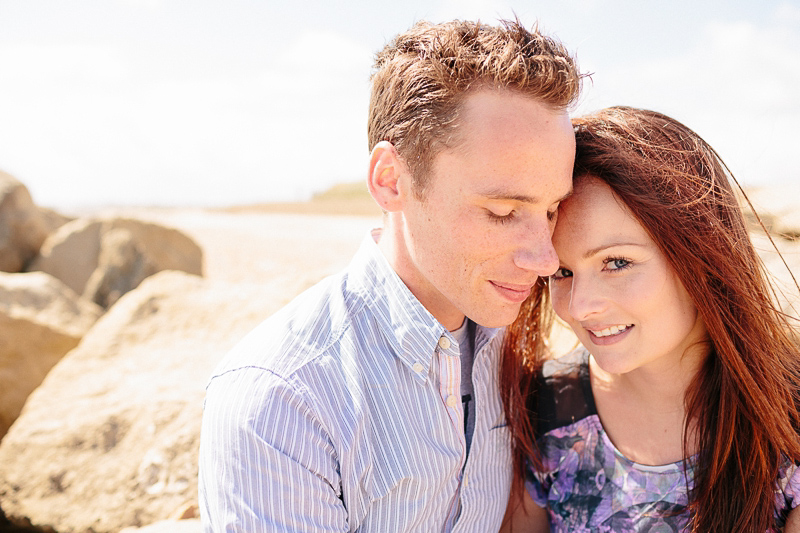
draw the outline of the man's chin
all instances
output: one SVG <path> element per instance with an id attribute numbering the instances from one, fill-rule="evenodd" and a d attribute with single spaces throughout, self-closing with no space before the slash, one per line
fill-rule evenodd
<path id="1" fill-rule="evenodd" d="M 510 325 L 518 316 L 521 305 L 519 305 L 512 309 L 505 307 L 492 312 L 486 310 L 482 310 L 473 316 L 467 315 L 475 323 L 488 328 L 501 328 Z"/>

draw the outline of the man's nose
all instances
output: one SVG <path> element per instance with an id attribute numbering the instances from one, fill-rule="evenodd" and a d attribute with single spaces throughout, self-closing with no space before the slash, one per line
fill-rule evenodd
<path id="1" fill-rule="evenodd" d="M 518 248 L 515 254 L 514 260 L 517 267 L 534 272 L 541 277 L 546 277 L 555 273 L 559 265 L 558 257 L 553 246 L 551 224 L 546 219 L 526 229 L 522 244 Z"/>

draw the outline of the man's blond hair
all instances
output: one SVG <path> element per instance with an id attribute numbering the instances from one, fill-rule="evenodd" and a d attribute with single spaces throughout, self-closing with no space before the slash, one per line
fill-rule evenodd
<path id="1" fill-rule="evenodd" d="M 579 95 L 582 77 L 574 60 L 561 43 L 540 33 L 536 27 L 531 32 L 515 21 L 502 21 L 499 26 L 467 21 L 455 21 L 439 24 L 419 22 L 408 31 L 399 35 L 376 54 L 369 111 L 368 138 L 370 151 L 381 140 L 391 141 L 413 175 L 415 193 L 422 197 L 433 160 L 443 148 L 452 148 L 458 141 L 458 113 L 465 98 L 470 92 L 483 88 L 511 90 L 535 99 L 555 109 L 563 109 L 576 100 Z"/>

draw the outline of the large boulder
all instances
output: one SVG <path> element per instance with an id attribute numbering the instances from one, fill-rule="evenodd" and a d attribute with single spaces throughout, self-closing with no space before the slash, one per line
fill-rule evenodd
<path id="1" fill-rule="evenodd" d="M 746 193 L 748 201 L 741 195 L 740 201 L 751 228 L 757 233 L 761 232 L 761 223 L 763 223 L 767 230 L 774 236 L 791 241 L 800 241 L 800 210 L 797 205 L 800 200 L 800 180 L 792 180 L 779 185 L 754 187 L 747 189 Z M 753 207 L 758 215 L 754 214 Z"/>
<path id="2" fill-rule="evenodd" d="M 158 522 L 142 527 L 127 527 L 118 533 L 203 533 L 203 526 L 200 522 L 200 518 L 194 518 L 184 519 L 176 518 L 171 520 L 159 520 Z"/>
<path id="3" fill-rule="evenodd" d="M 800 180 L 790 180 L 780 184 L 747 188 L 745 194 L 740 194 L 740 202 L 751 230 L 750 237 L 763 262 L 776 291 L 777 302 L 782 310 L 796 319 L 800 319 L 800 292 L 797 287 L 800 280 L 800 211 L 798 203 L 800 199 Z M 764 228 L 770 233 L 769 237 L 763 232 Z"/>
<path id="4" fill-rule="evenodd" d="M 34 204 L 27 188 L 21 183 L 9 174 L 0 171 L 0 271 L 11 272 L 21 272 L 27 264 L 38 252 L 46 238 L 51 225 L 43 212 Z"/>
<path id="5" fill-rule="evenodd" d="M 150 525 L 139 528 L 133 527 L 123 529 L 118 533 L 202 533 L 203 529 L 199 519 L 186 519 L 182 520 L 163 520 Z"/>
<path id="6" fill-rule="evenodd" d="M 197 518 L 189 520 L 161 520 L 148 526 L 140 527 L 127 527 L 118 533 L 203 533 L 203 526 Z"/>
<path id="7" fill-rule="evenodd" d="M 771 242 L 767 236 L 755 230 L 751 235 L 752 242 L 763 262 L 776 292 L 777 302 L 781 310 L 800 321 L 800 291 L 797 284 L 800 280 L 800 240 L 787 240 L 774 235 Z"/>
<path id="8" fill-rule="evenodd" d="M 138 286 L 145 278 L 162 270 L 179 270 L 198 275 L 202 274 L 202 250 L 193 240 L 178 230 L 139 220 L 120 218 L 97 219 L 93 218 L 75 219 L 63 225 L 44 242 L 39 255 L 30 265 L 29 270 L 45 271 L 61 280 L 76 292 L 106 308 L 110 306 L 122 295 Z"/>
<path id="9" fill-rule="evenodd" d="M 221 356 L 248 331 L 295 295 L 282 284 L 216 284 L 182 272 L 168 271 L 151 276 L 136 289 L 125 295 L 96 323 L 80 344 L 53 368 L 41 386 L 30 397 L 23 412 L 0 445 L 0 508 L 14 521 L 52 527 L 59 532 L 118 532 L 122 527 L 141 526 L 175 517 L 175 512 L 197 503 L 197 458 L 205 383 Z"/>
<path id="10" fill-rule="evenodd" d="M 95 304 L 84 300 L 58 280 L 47 274 L 39 273 L 0 273 L 0 440 L 4 436 L 12 423 L 18 416 L 28 396 L 42 381 L 51 368 L 70 350 L 76 346 L 84 335 L 102 313 L 102 309 Z"/>
<path id="11" fill-rule="evenodd" d="M 65 224 L 75 219 L 75 217 L 65 215 L 53 209 L 39 206 L 39 209 L 48 235 L 55 232 L 59 228 Z"/>

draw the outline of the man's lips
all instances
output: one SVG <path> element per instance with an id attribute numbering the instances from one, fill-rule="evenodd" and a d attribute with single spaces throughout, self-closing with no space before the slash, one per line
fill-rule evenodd
<path id="1" fill-rule="evenodd" d="M 530 294 L 533 286 L 532 284 L 528 285 L 514 284 L 494 281 L 490 281 L 493 287 L 506 299 L 514 303 L 522 303 Z"/>

